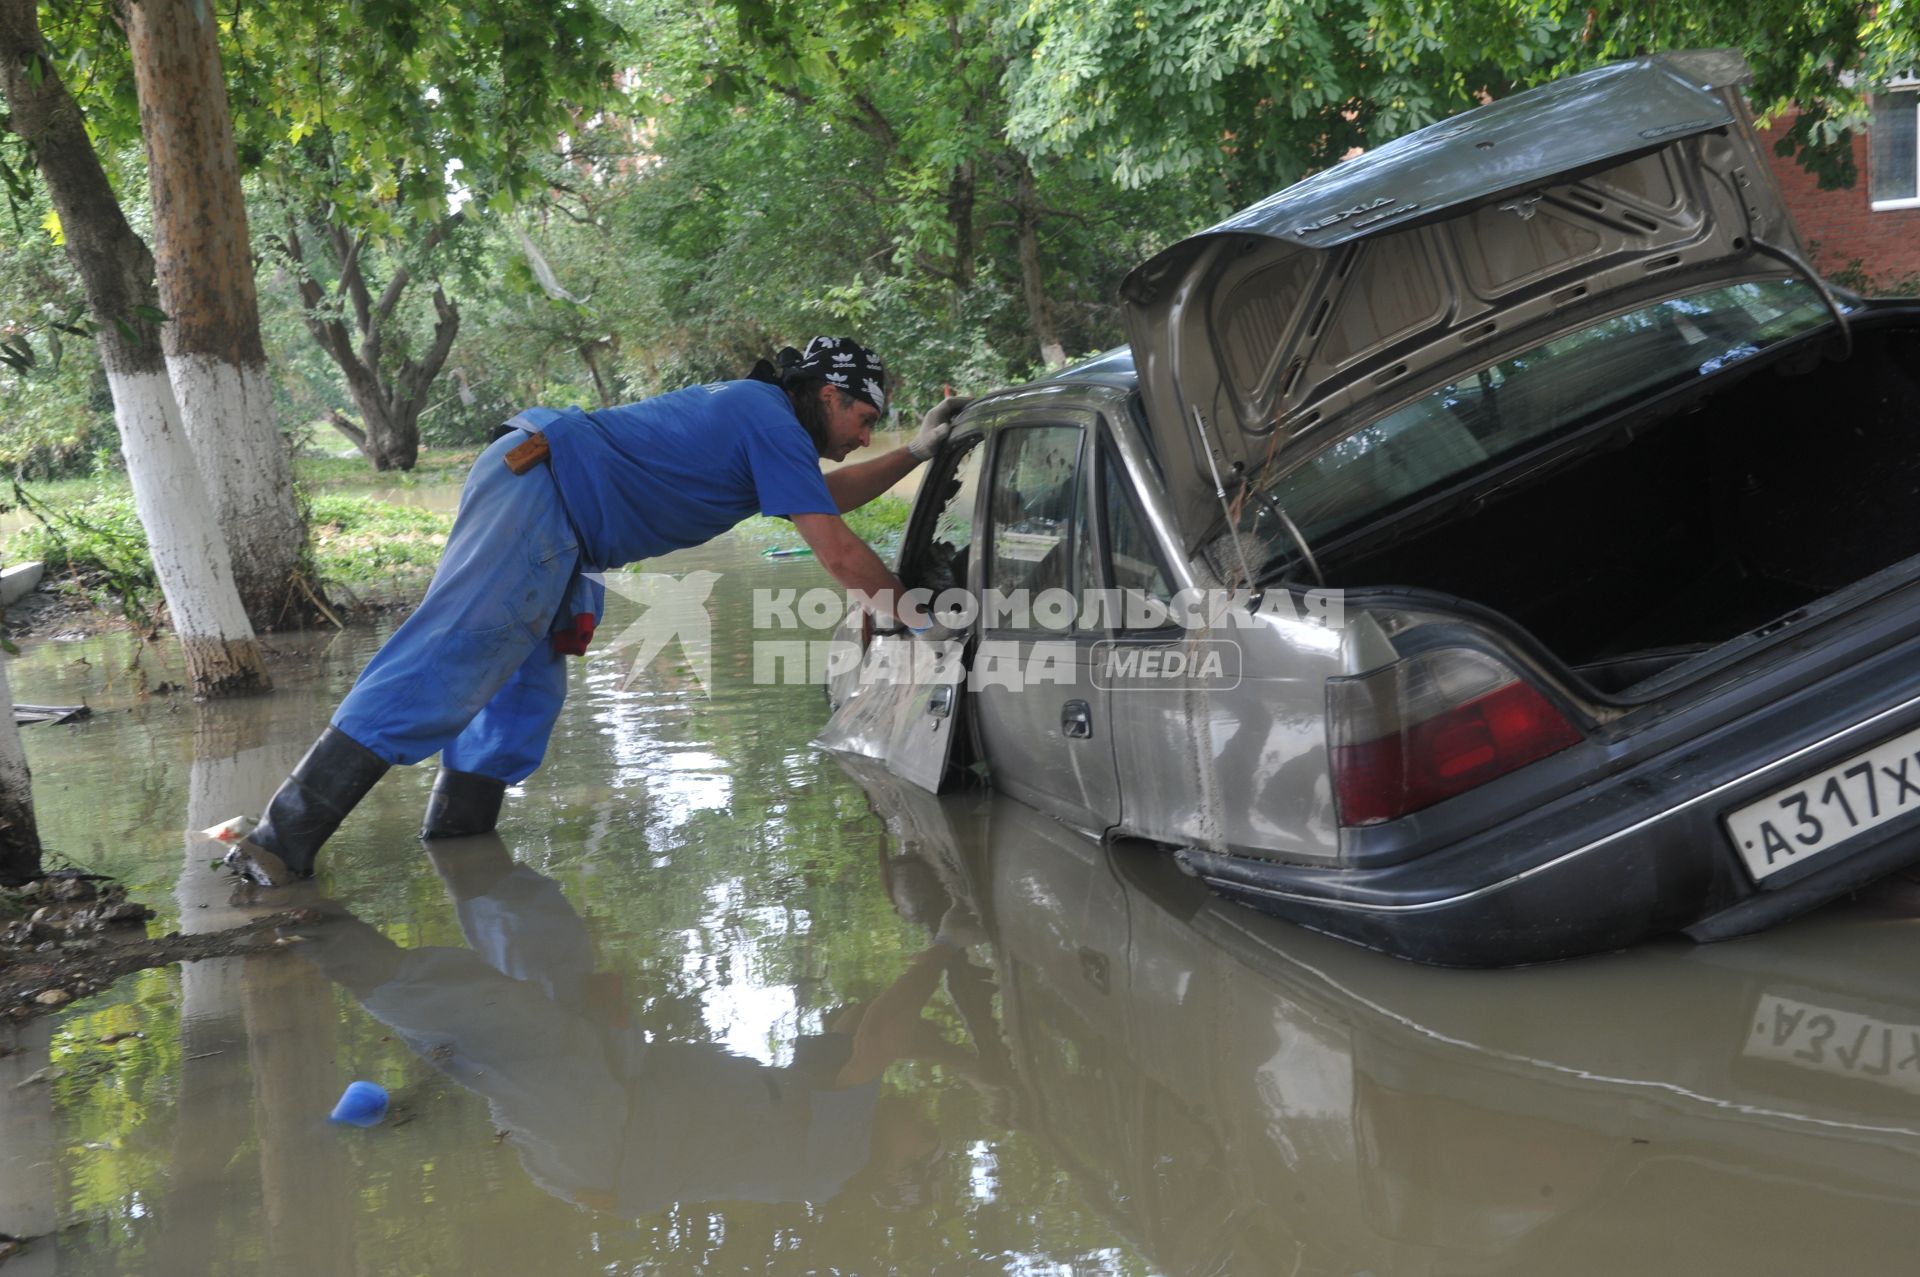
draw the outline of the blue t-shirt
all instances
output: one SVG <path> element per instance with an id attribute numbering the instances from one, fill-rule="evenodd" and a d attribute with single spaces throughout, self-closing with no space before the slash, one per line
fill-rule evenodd
<path id="1" fill-rule="evenodd" d="M 636 403 L 590 412 L 577 408 L 558 411 L 542 428 L 549 442 L 552 469 L 588 569 L 606 569 L 705 542 L 756 512 L 774 516 L 838 512 L 821 472 L 818 451 L 779 386 L 745 379 L 692 387 Z"/>

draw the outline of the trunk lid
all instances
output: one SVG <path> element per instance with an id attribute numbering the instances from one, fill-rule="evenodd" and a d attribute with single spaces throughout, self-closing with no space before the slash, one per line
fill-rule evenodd
<path id="1" fill-rule="evenodd" d="M 1737 51 L 1693 51 L 1621 62 L 1512 96 L 1417 131 L 1315 175 L 1160 253 L 1133 271 L 1121 287 L 1129 338 L 1152 431 L 1188 551 L 1222 522 L 1218 488 L 1262 471 L 1300 440 L 1317 441 L 1338 423 L 1354 424 L 1604 313 L 1776 269 L 1767 258 L 1812 275 L 1739 93 L 1749 69 Z"/>

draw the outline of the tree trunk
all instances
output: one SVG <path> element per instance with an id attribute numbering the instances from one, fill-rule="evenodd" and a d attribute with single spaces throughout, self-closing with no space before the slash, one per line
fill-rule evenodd
<path id="1" fill-rule="evenodd" d="M 948 190 L 948 216 L 954 237 L 953 282 L 957 290 L 963 293 L 970 291 L 976 279 L 977 246 L 974 211 L 976 203 L 977 185 L 975 163 L 969 160 L 954 168 Z"/>
<path id="2" fill-rule="evenodd" d="M 154 218 L 154 249 L 161 309 L 170 316 L 162 331 L 168 373 L 184 425 L 231 555 L 235 585 L 254 624 L 269 625 L 306 617 L 310 606 L 299 582 L 307 532 L 294 496 L 290 464 L 277 427 L 260 330 L 248 227 L 212 9 L 196 0 L 140 0 L 125 9 L 143 129 Z"/>
<path id="3" fill-rule="evenodd" d="M 349 1159 L 349 1142 L 335 1138 L 316 1138 L 316 1116 L 327 1112 L 341 1095 L 339 1012 L 334 985 L 313 962 L 267 953 L 247 955 L 241 983 L 259 1160 L 257 1180 L 264 1247 L 263 1271 L 349 1277 L 357 1271 L 356 1192 L 365 1182 Z"/>
<path id="4" fill-rule="evenodd" d="M 18 730 L 11 712 L 11 693 L 4 657 L 0 657 L 0 760 L 0 886 L 17 886 L 42 876 L 41 846 L 31 798 L 30 773 Z"/>
<path id="5" fill-rule="evenodd" d="M 360 449 L 376 470 L 409 470 L 416 464 L 419 446 L 418 423 L 433 383 L 448 358 L 460 324 L 459 310 L 437 284 L 431 297 L 437 315 L 431 346 L 423 360 L 406 357 L 391 377 L 383 369 L 386 326 L 411 279 L 410 267 L 397 267 L 376 301 L 365 272 L 361 251 L 365 241 L 335 226 L 327 232 L 339 270 L 339 292 L 349 301 L 354 330 L 332 308 L 325 290 L 307 267 L 305 245 L 296 227 L 290 227 L 280 246 L 298 269 L 305 320 L 311 334 L 341 371 L 362 421 L 356 424 L 334 411 L 328 420 Z M 456 213 L 435 225 L 418 251 L 429 255 L 461 219 Z"/>
<path id="6" fill-rule="evenodd" d="M 593 380 L 597 402 L 601 408 L 615 407 L 608 383 L 603 375 L 596 352 L 607 343 L 602 339 L 585 342 L 579 348 L 579 353 Z"/>
<path id="7" fill-rule="evenodd" d="M 152 256 L 126 221 L 84 128 L 80 111 L 59 77 L 40 35 L 34 0 L 0 0 L 0 74 L 13 130 L 31 146 L 64 232 L 66 251 L 82 281 L 97 328 L 96 341 L 109 384 L 136 505 L 196 696 L 212 696 L 267 689 L 272 685 L 233 581 L 230 560 L 180 419 L 151 315 L 156 314 Z"/>
<path id="8" fill-rule="evenodd" d="M 1050 367 L 1065 365 L 1067 357 L 1056 327 L 1046 290 L 1038 236 L 1038 227 L 1042 215 L 1033 172 L 1025 157 L 1016 153 L 1017 179 L 1015 208 L 1018 255 L 1023 293 L 1029 317 L 1030 328 L 1038 346 L 1042 363 Z"/>
<path id="9" fill-rule="evenodd" d="M 56 1107 L 57 1088 L 32 1079 L 52 1067 L 51 1040 L 56 1028 L 64 1028 L 64 1020 L 45 1015 L 6 1032 L 0 1044 L 10 1049 L 0 1056 L 0 1094 L 7 1098 L 0 1106 L 0 1233 L 32 1241 L 26 1250 L 5 1263 L 9 1277 L 52 1277 L 59 1269 L 56 1234 L 68 1217 L 68 1199 L 63 1164 L 71 1138 Z"/>
<path id="10" fill-rule="evenodd" d="M 960 293 L 970 292 L 977 276 L 978 236 L 975 224 L 978 178 L 975 161 L 970 158 L 955 166 L 950 178 L 948 192 L 948 215 L 954 236 L 953 283 Z M 965 37 L 957 14 L 948 14 L 947 31 L 953 63 L 952 75 L 964 79 L 969 58 Z M 963 109 L 963 118 L 970 127 L 974 117 L 974 106 L 969 105 Z"/>

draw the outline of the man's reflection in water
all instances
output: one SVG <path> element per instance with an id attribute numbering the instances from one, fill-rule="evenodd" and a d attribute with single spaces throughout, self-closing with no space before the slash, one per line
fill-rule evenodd
<path id="1" fill-rule="evenodd" d="M 857 1186 L 883 1205 L 905 1205 L 922 1195 L 925 1170 L 939 1150 L 938 1134 L 912 1101 L 881 1094 L 881 1076 L 896 1059 L 927 1059 L 969 1070 L 974 1057 L 946 1042 L 920 1013 L 949 971 L 967 967 L 961 941 L 941 937 L 911 958 L 901 976 L 871 1001 L 830 1011 L 819 1034 L 800 1037 L 789 1066 L 766 1066 L 713 1043 L 653 1039 L 634 1023 L 618 975 L 597 971 L 587 927 L 553 880 L 514 860 L 497 835 L 435 843 L 428 854 L 451 894 L 468 948 L 401 948 L 374 927 L 342 911 L 314 932 L 301 951 L 424 1059 L 461 1085 L 488 1098 L 496 1126 L 510 1133 L 529 1172 L 545 1191 L 589 1207 L 639 1218 L 683 1201 L 823 1202 Z"/>
<path id="2" fill-rule="evenodd" d="M 965 872 L 942 859 L 916 840 L 895 839 L 893 851 L 883 848 L 880 855 L 880 879 L 892 906 L 903 920 L 925 928 L 934 946 L 950 946 L 958 954 L 945 970 L 948 994 L 974 1047 L 971 1052 L 931 1035 L 914 1058 L 936 1060 L 978 1090 L 986 1102 L 992 1126 L 1003 1129 L 1015 1123 L 1012 1061 L 1003 1033 L 994 1013 L 995 983 L 991 970 L 973 963 L 969 951 L 992 943 L 981 922 Z"/>

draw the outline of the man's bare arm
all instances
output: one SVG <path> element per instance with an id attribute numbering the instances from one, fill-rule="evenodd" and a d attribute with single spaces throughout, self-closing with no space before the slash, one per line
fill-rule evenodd
<path id="1" fill-rule="evenodd" d="M 794 527 L 811 548 L 824 569 L 843 587 L 866 596 L 880 612 L 911 625 L 924 627 L 931 621 L 923 608 L 910 609 L 911 615 L 903 617 L 898 613 L 905 591 L 904 585 L 869 546 L 850 530 L 838 515 L 820 514 L 800 514 L 792 516 Z"/>
<path id="2" fill-rule="evenodd" d="M 826 473 L 824 477 L 830 493 L 839 509 L 843 512 L 858 508 L 885 492 L 911 472 L 920 463 L 907 448 L 903 447 L 862 462 L 840 466 Z"/>

